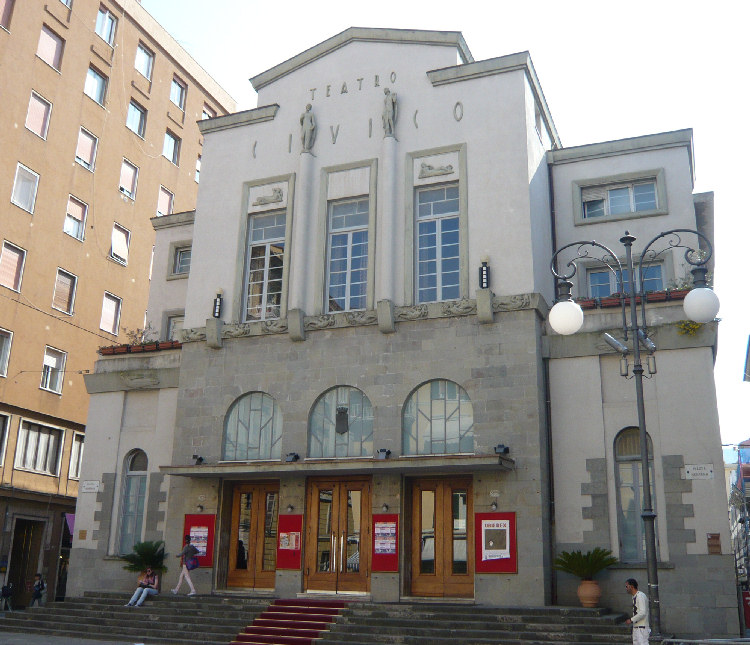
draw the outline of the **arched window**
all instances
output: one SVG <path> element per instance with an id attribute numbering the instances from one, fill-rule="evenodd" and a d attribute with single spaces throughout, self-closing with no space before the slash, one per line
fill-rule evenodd
<path id="1" fill-rule="evenodd" d="M 617 509 L 620 555 L 620 559 L 627 562 L 636 562 L 645 561 L 645 542 L 644 525 L 641 515 L 643 508 L 643 487 L 640 454 L 640 441 L 639 428 L 632 427 L 622 430 L 616 437 L 614 446 L 616 467 L 615 471 L 617 494 Z M 648 436 L 649 473 L 652 507 L 655 511 L 655 495 L 653 461 L 653 448 L 651 438 Z"/>
<path id="2" fill-rule="evenodd" d="M 414 390 L 404 405 L 402 427 L 403 455 L 470 453 L 474 452 L 473 429 L 473 406 L 465 390 L 454 382 L 440 379 L 425 383 Z"/>
<path id="3" fill-rule="evenodd" d="M 321 395 L 314 405 L 310 416 L 308 434 L 308 457 L 356 457 L 373 455 L 373 413 L 370 401 L 363 392 L 353 387 L 340 386 L 331 389 Z"/>
<path id="4" fill-rule="evenodd" d="M 126 456 L 124 465 L 121 510 L 119 553 L 124 554 L 131 553 L 134 545 L 142 540 L 142 531 L 146 500 L 148 460 L 146 453 L 141 450 L 134 450 Z"/>
<path id="5" fill-rule="evenodd" d="M 273 397 L 261 392 L 253 392 L 241 396 L 231 405 L 226 415 L 222 459 L 228 461 L 239 461 L 280 458 L 282 427 L 282 415 Z"/>

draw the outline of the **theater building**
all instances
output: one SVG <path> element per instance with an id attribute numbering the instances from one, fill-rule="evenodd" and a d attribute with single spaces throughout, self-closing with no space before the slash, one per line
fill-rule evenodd
<path id="1" fill-rule="evenodd" d="M 574 295 L 594 297 L 582 332 L 571 338 L 554 335 L 545 321 L 554 296 L 549 263 L 554 250 L 580 238 L 616 242 L 627 228 L 642 244 L 664 229 L 696 228 L 713 238 L 712 194 L 693 195 L 693 133 L 684 130 L 571 148 L 563 148 L 528 52 L 475 62 L 460 33 L 352 28 L 253 78 L 259 108 L 202 122 L 204 164 L 196 211 L 159 217 L 149 315 L 165 339 L 172 317 L 185 315 L 181 348 L 103 356 L 85 382 L 92 397 L 82 478 L 92 492 L 80 495 L 73 555 L 78 590 L 128 588 L 131 582 L 116 557 L 139 539 L 165 539 L 169 553 L 179 550 L 183 531 L 192 531 L 206 552 L 195 578 L 201 592 L 288 595 L 322 593 L 392 602 L 407 598 L 467 599 L 490 606 L 576 604 L 576 579 L 554 572 L 551 562 L 560 549 L 609 547 L 622 562 L 600 577 L 604 605 L 627 610 L 622 581 L 632 575 L 646 582 L 641 523 L 634 387 L 619 376 L 618 356 L 601 340 L 601 331 L 618 332 L 619 308 L 608 308 L 606 297 L 617 289 L 593 262 L 580 266 Z M 666 288 L 682 279 L 684 256 L 670 248 L 648 267 L 647 290 L 665 295 L 648 309 L 660 368 L 646 386 L 665 629 L 685 633 L 735 634 L 737 618 L 723 479 L 690 479 L 687 465 L 722 463 L 712 370 L 717 324 L 682 335 L 680 295 L 667 299 Z M 687 594 L 685 585 L 697 580 L 711 593 Z M 178 262 L 183 248 L 192 251 L 189 273 Z"/>

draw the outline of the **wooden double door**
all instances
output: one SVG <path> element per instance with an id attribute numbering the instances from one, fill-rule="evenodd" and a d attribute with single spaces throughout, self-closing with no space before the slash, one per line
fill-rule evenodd
<path id="1" fill-rule="evenodd" d="M 471 477 L 416 479 L 411 485 L 411 530 L 410 534 L 411 550 L 411 594 L 417 596 L 444 597 L 474 597 L 474 552 L 472 482 Z"/>
<path id="2" fill-rule="evenodd" d="M 371 521 L 371 480 L 367 478 L 345 479 L 309 479 L 307 488 L 305 553 L 304 568 L 305 589 L 309 591 L 323 591 L 339 593 L 368 592 L 370 588 Z"/>
<path id="3" fill-rule="evenodd" d="M 271 589 L 275 587 L 276 552 L 277 546 L 279 490 L 278 482 L 272 483 L 235 484 L 233 491 L 232 511 L 229 547 L 229 564 L 227 574 L 227 587 L 234 587 Z"/>

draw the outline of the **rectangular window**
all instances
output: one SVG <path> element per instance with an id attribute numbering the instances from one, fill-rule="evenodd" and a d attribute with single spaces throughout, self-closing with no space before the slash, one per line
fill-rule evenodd
<path id="1" fill-rule="evenodd" d="M 43 60 L 52 67 L 59 71 L 63 52 L 64 40 L 44 24 L 40 33 L 37 51 L 37 56 Z"/>
<path id="2" fill-rule="evenodd" d="M 184 111 L 187 88 L 184 82 L 175 76 L 172 81 L 170 91 L 170 101 Z"/>
<path id="3" fill-rule="evenodd" d="M 113 47 L 117 22 L 116 17 L 104 6 L 102 5 L 99 10 L 96 25 L 96 33 L 106 42 Z"/>
<path id="4" fill-rule="evenodd" d="M 84 89 L 84 93 L 92 99 L 101 105 L 103 105 L 105 100 L 107 85 L 107 78 L 92 67 L 88 68 Z"/>
<path id="5" fill-rule="evenodd" d="M 184 314 L 179 315 L 169 316 L 167 319 L 167 327 L 166 340 L 180 340 L 180 332 L 183 328 L 184 320 Z"/>
<path id="6" fill-rule="evenodd" d="M 138 173 L 139 168 L 127 160 L 128 159 L 123 158 L 121 169 L 119 188 L 120 192 L 132 199 L 135 199 L 136 193 Z"/>
<path id="7" fill-rule="evenodd" d="M 0 329 L 0 376 L 5 377 L 7 376 L 7 372 L 11 348 L 13 334 L 10 330 Z M 2 448 L 2 438 L 0 438 L 0 451 Z M 1 424 L 2 419 L 0 419 Z"/>
<path id="8" fill-rule="evenodd" d="M 175 253 L 172 268 L 172 274 L 176 275 L 189 273 L 191 260 L 191 247 L 180 247 L 175 249 Z"/>
<path id="9" fill-rule="evenodd" d="M 61 430 L 29 422 L 23 421 L 19 430 L 14 468 L 34 471 L 43 474 L 56 475 L 58 471 L 58 464 L 63 434 Z"/>
<path id="10" fill-rule="evenodd" d="M 57 393 L 61 393 L 63 385 L 66 353 L 48 346 L 45 349 L 40 388 Z"/>
<path id="11" fill-rule="evenodd" d="M 63 270 L 58 268 L 53 298 L 52 306 L 56 309 L 68 314 L 73 314 L 73 309 L 77 280 L 76 276 Z"/>
<path id="12" fill-rule="evenodd" d="M 163 149 L 163 155 L 175 165 L 179 165 L 179 156 L 181 140 L 175 135 L 168 130 L 167 130 L 165 134 Z"/>
<path id="13" fill-rule="evenodd" d="M 160 186 L 157 209 L 157 216 L 162 216 L 171 214 L 173 210 L 173 205 L 174 195 L 164 187 Z"/>
<path id="14" fill-rule="evenodd" d="M 129 104 L 126 122 L 128 128 L 139 136 L 144 138 L 145 134 L 146 120 L 147 110 L 132 99 Z"/>
<path id="15" fill-rule="evenodd" d="M 110 257 L 119 263 L 127 265 L 129 256 L 129 246 L 130 232 L 115 222 L 112 232 Z"/>
<path id="16" fill-rule="evenodd" d="M 25 263 L 26 251 L 6 241 L 3 243 L 2 250 L 0 254 L 0 285 L 16 291 L 20 291 L 24 266 Z"/>
<path id="17" fill-rule="evenodd" d="M 72 6 L 72 0 L 60 0 L 63 4 L 69 8 Z"/>
<path id="18" fill-rule="evenodd" d="M 0 0 L 0 25 L 7 30 L 9 29 L 10 25 L 11 18 L 14 6 L 14 0 Z"/>
<path id="19" fill-rule="evenodd" d="M 195 175 L 195 183 L 199 183 L 200 179 L 201 161 L 201 156 L 200 154 L 197 158 L 196 164 Z"/>
<path id="20" fill-rule="evenodd" d="M 202 120 L 210 119 L 215 118 L 217 114 L 215 110 L 206 104 L 205 103 L 202 112 Z"/>
<path id="21" fill-rule="evenodd" d="M 11 201 L 16 205 L 25 210 L 33 214 L 37 190 L 39 179 L 39 175 L 18 162 L 14 183 Z"/>
<path id="22" fill-rule="evenodd" d="M 135 62 L 135 69 L 143 76 L 150 81 L 152 77 L 154 55 L 146 46 L 139 42 L 136 53 Z"/>
<path id="23" fill-rule="evenodd" d="M 650 211 L 658 209 L 656 180 L 649 180 L 642 182 L 609 186 L 584 187 L 582 191 L 583 219 L 589 219 Z"/>
<path id="24" fill-rule="evenodd" d="M 87 205 L 70 194 L 67 206 L 63 232 L 79 240 L 84 240 L 85 225 L 87 210 Z"/>
<path id="25" fill-rule="evenodd" d="M 459 186 L 454 184 L 445 186 L 421 189 L 417 191 L 417 302 L 425 302 L 456 299 L 460 297 L 459 282 L 460 278 L 459 219 Z"/>
<path id="26" fill-rule="evenodd" d="M 25 124 L 26 128 L 33 132 L 43 139 L 47 136 L 52 105 L 37 93 L 32 91 L 28 108 L 26 122 Z"/>
<path id="27" fill-rule="evenodd" d="M 588 271 L 589 291 L 590 297 L 595 298 L 607 297 L 613 294 L 622 292 L 629 293 L 629 272 L 626 268 L 621 275 L 619 271 L 613 272 L 607 269 L 597 269 Z M 660 291 L 664 289 L 664 282 L 662 272 L 662 265 L 663 264 L 651 264 L 643 267 L 643 282 L 641 286 L 641 274 L 636 273 L 636 293 L 647 293 L 653 291 Z"/>
<path id="28" fill-rule="evenodd" d="M 78 480 L 80 477 L 84 443 L 84 435 L 79 433 L 74 433 L 71 451 L 69 473 L 69 478 Z"/>
<path id="29" fill-rule="evenodd" d="M 286 216 L 284 212 L 250 216 L 247 251 L 247 275 L 245 299 L 245 321 L 273 319 L 280 317 L 286 228 L 285 224 Z"/>
<path id="30" fill-rule="evenodd" d="M 87 169 L 93 171 L 95 162 L 98 139 L 84 128 L 80 128 L 76 150 L 75 161 Z"/>
<path id="31" fill-rule="evenodd" d="M 4 465 L 5 450 L 6 448 L 9 424 L 10 424 L 10 420 L 8 416 L 0 414 L 0 467 Z"/>
<path id="32" fill-rule="evenodd" d="M 368 257 L 369 198 L 356 199 L 329 203 L 328 224 L 328 257 L 326 306 L 328 312 L 358 310 L 366 308 Z"/>
<path id="33" fill-rule="evenodd" d="M 102 312 L 100 324 L 100 328 L 105 331 L 114 335 L 118 333 L 121 308 L 121 299 L 105 291 L 103 299 Z"/>

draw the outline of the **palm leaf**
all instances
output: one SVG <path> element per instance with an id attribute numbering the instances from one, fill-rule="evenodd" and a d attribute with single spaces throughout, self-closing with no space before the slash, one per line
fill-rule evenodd
<path id="1" fill-rule="evenodd" d="M 150 567 L 154 572 L 165 573 L 168 569 L 164 562 L 167 555 L 164 550 L 165 544 L 163 540 L 139 542 L 135 544 L 131 553 L 121 556 L 128 563 L 122 567 L 128 571 L 137 572 L 141 572 Z"/>
<path id="2" fill-rule="evenodd" d="M 592 580 L 595 575 L 608 567 L 617 563 L 618 559 L 612 555 L 612 550 L 597 547 L 584 553 L 580 550 L 570 552 L 566 551 L 562 551 L 557 557 L 554 562 L 554 568 L 576 576 L 584 580 Z"/>

